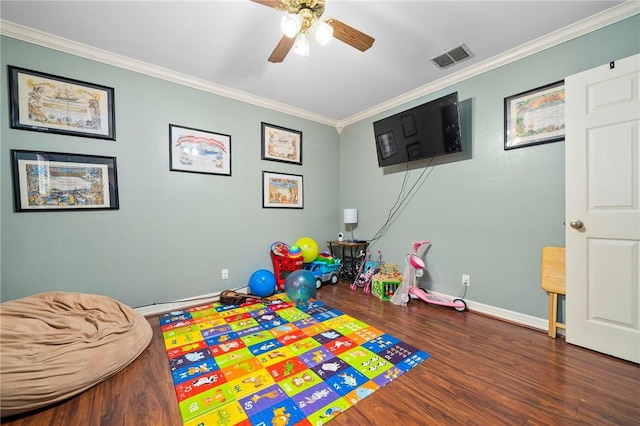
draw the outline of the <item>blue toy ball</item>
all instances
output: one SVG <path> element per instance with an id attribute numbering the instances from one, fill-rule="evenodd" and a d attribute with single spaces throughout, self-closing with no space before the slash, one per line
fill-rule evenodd
<path id="1" fill-rule="evenodd" d="M 298 307 L 306 307 L 310 298 L 314 296 L 316 292 L 316 281 L 314 276 L 309 270 L 300 269 L 292 272 L 287 276 L 285 284 L 285 291 L 288 297 L 294 301 Z"/>
<path id="2" fill-rule="evenodd" d="M 264 297 L 272 295 L 275 291 L 276 286 L 276 282 L 275 275 L 270 271 L 265 269 L 261 269 L 255 271 L 251 276 L 249 282 L 249 287 L 252 294 L 260 297 Z"/>

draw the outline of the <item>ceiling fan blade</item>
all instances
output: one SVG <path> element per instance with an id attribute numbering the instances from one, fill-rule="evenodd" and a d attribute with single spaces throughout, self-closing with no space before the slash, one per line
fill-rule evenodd
<path id="1" fill-rule="evenodd" d="M 285 10 L 287 9 L 287 5 L 285 4 L 283 0 L 250 0 L 253 2 L 264 5 L 265 6 L 273 8 L 277 10 Z"/>
<path id="2" fill-rule="evenodd" d="M 289 38 L 283 35 L 282 37 L 276 46 L 268 59 L 269 62 L 275 63 L 279 63 L 283 61 L 293 46 L 295 41 L 295 38 Z"/>
<path id="3" fill-rule="evenodd" d="M 363 52 L 370 48 L 373 44 L 375 40 L 374 38 L 334 18 L 329 18 L 325 22 L 333 27 L 333 37 Z"/>

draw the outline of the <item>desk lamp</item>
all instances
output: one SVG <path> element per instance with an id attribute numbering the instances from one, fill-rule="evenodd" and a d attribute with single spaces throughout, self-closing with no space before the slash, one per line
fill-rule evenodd
<path id="1" fill-rule="evenodd" d="M 350 209 L 344 209 L 344 223 L 346 224 L 350 224 L 351 226 L 351 237 L 352 235 L 351 242 L 355 241 L 354 238 L 353 233 L 353 229 L 358 222 L 358 213 L 357 209 L 353 208 L 348 208 Z"/>

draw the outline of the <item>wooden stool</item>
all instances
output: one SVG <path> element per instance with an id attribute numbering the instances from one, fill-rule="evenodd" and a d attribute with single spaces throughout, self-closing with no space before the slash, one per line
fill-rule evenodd
<path id="1" fill-rule="evenodd" d="M 558 322 L 557 317 L 558 299 L 558 295 L 566 295 L 565 282 L 565 247 L 544 247 L 542 251 L 541 285 L 544 290 L 549 293 L 549 318 L 548 333 L 550 337 L 556 338 L 556 328 L 566 329 L 565 324 Z"/>

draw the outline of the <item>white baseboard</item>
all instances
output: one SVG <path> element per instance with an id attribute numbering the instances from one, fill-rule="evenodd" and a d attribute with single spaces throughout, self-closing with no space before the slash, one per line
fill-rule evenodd
<path id="1" fill-rule="evenodd" d="M 489 305 L 484 304 L 466 299 L 464 299 L 468 310 L 513 323 L 523 326 L 547 332 L 548 330 L 548 320 L 520 313 Z M 448 295 L 432 291 L 428 291 L 435 296 L 451 299 L 455 297 Z M 559 330 L 559 334 L 563 334 L 564 330 Z"/>
<path id="2" fill-rule="evenodd" d="M 136 311 L 146 317 L 156 315 L 167 312 L 181 310 L 191 307 L 201 305 L 212 302 L 217 302 L 221 292 L 216 292 L 214 293 L 206 294 L 199 296 L 176 300 L 177 301 L 156 304 L 135 308 Z M 233 290 L 242 293 L 248 293 L 248 287 L 246 286 Z"/>
<path id="3" fill-rule="evenodd" d="M 484 304 L 465 299 L 468 310 L 483 314 L 492 317 L 542 331 L 548 331 L 548 320 Z M 220 292 L 216 292 L 199 296 L 177 300 L 172 302 L 157 304 L 136 308 L 135 310 L 144 316 L 151 316 L 175 310 L 180 310 L 194 306 L 218 301 Z M 452 296 L 436 292 L 430 291 L 434 296 L 448 298 L 453 298 Z M 234 290 L 243 293 L 248 293 L 248 287 L 247 286 Z M 558 328 L 558 334 L 564 335 L 564 330 Z"/>
<path id="4" fill-rule="evenodd" d="M 543 319 L 520 313 L 488 305 L 477 302 L 465 300 L 470 311 L 474 311 L 489 316 L 515 323 L 524 326 L 547 332 L 548 328 L 548 320 Z"/>

